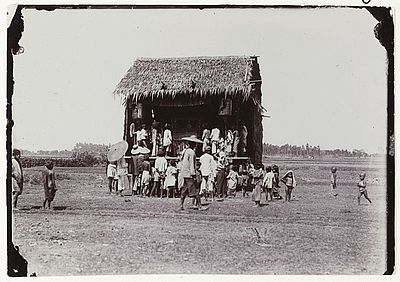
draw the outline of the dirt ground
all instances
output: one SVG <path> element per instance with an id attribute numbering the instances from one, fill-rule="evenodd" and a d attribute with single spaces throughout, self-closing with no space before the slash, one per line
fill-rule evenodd
<path id="1" fill-rule="evenodd" d="M 125 197 L 108 194 L 107 181 L 104 168 L 55 168 L 58 178 L 58 190 L 53 204 L 54 210 L 39 210 L 43 200 L 43 188 L 35 179 L 41 168 L 25 169 L 25 176 L 31 178 L 31 184 L 26 184 L 19 202 L 20 209 L 13 212 L 13 240 L 29 263 L 28 273 L 36 272 L 38 276 L 68 275 L 173 273 L 214 274 L 383 274 L 386 267 L 386 179 L 384 162 L 363 160 L 331 161 L 308 160 L 302 161 L 267 160 L 267 164 L 275 163 L 279 165 L 283 174 L 288 168 L 294 171 L 298 184 L 294 191 L 294 201 L 286 203 L 279 199 L 258 208 L 254 207 L 250 198 L 243 198 L 240 192 L 235 198 L 208 204 L 209 210 L 200 212 L 189 208 L 192 204 L 187 199 L 184 212 L 179 210 L 179 199 L 164 199 L 129 197 L 132 202 L 125 202 Z M 367 173 L 368 193 L 373 201 L 371 205 L 363 198 L 360 207 L 357 203 L 357 186 L 358 174 L 361 170 Z M 338 167 L 338 196 L 334 197 L 329 193 L 330 167 L 333 163 Z"/>

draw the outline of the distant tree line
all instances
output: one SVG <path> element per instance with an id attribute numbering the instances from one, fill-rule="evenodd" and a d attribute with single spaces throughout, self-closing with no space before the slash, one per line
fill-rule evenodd
<path id="1" fill-rule="evenodd" d="M 43 166 L 47 160 L 52 160 L 55 166 L 72 167 L 84 167 L 89 166 L 104 165 L 107 161 L 107 154 L 109 145 L 100 144 L 84 143 L 77 143 L 72 150 L 39 150 L 35 152 L 27 150 L 21 150 L 21 158 L 22 166 L 26 167 Z"/>
<path id="2" fill-rule="evenodd" d="M 23 167 L 43 166 L 47 160 L 51 159 L 54 162 L 55 166 L 74 167 L 81 167 L 101 165 L 105 165 L 107 161 L 107 153 L 110 145 L 87 143 L 77 143 L 72 150 L 40 150 L 35 152 L 21 149 L 22 153 L 21 160 Z M 351 151 L 342 149 L 326 150 L 320 149 L 320 146 L 312 146 L 308 144 L 299 146 L 286 144 L 281 146 L 263 143 L 263 154 L 270 156 L 295 157 L 311 158 L 322 157 L 366 157 L 371 156 L 363 150 L 359 150 L 355 149 Z"/>
<path id="3" fill-rule="evenodd" d="M 320 146 L 312 146 L 308 144 L 299 146 L 286 144 L 281 146 L 263 143 L 263 154 L 270 156 L 300 157 L 310 158 L 321 157 L 366 157 L 371 156 L 363 150 L 355 149 L 351 151 L 342 149 L 324 150 L 320 149 Z"/>

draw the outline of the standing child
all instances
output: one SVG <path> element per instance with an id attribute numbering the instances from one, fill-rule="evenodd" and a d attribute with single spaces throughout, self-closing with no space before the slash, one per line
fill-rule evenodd
<path id="1" fill-rule="evenodd" d="M 331 185 L 332 195 L 336 197 L 338 195 L 336 189 L 337 181 L 336 183 L 337 173 L 336 175 L 337 170 L 336 167 L 332 167 L 331 170 Z"/>
<path id="2" fill-rule="evenodd" d="M 239 165 L 238 170 L 238 178 L 237 189 L 238 191 L 242 191 L 243 187 L 243 165 Z"/>
<path id="3" fill-rule="evenodd" d="M 108 179 L 109 193 L 112 193 L 114 179 L 116 174 L 116 163 L 114 162 L 109 162 L 107 166 L 107 175 Z"/>
<path id="4" fill-rule="evenodd" d="M 151 178 L 149 170 L 150 170 L 150 166 L 144 166 L 141 178 L 141 196 L 143 197 L 148 195 L 149 191 L 150 182 Z"/>
<path id="5" fill-rule="evenodd" d="M 248 164 L 245 164 L 242 171 L 242 193 L 243 198 L 246 197 L 248 197 L 248 193 L 249 187 L 248 189 L 249 181 L 248 168 Z"/>
<path id="6" fill-rule="evenodd" d="M 254 185 L 253 191 L 252 193 L 252 197 L 255 202 L 255 206 L 258 207 L 260 207 L 261 195 L 263 182 L 264 174 L 263 170 L 263 166 L 260 162 L 260 164 L 257 164 L 254 169 L 251 173 Z"/>
<path id="7" fill-rule="evenodd" d="M 273 197 L 272 190 L 274 182 L 274 174 L 272 171 L 272 170 L 271 166 L 267 166 L 266 169 L 266 173 L 264 178 L 263 185 L 266 190 L 266 200 L 268 201 L 272 201 Z M 268 195 L 270 195 L 270 200 L 268 200 Z"/>
<path id="8" fill-rule="evenodd" d="M 365 179 L 366 175 L 365 173 L 361 173 L 359 176 L 360 180 L 357 184 L 357 185 L 359 189 L 358 199 L 358 203 L 360 206 L 360 199 L 363 194 L 364 196 L 370 203 L 371 204 L 372 202 L 368 196 L 366 185 L 366 183 Z"/>
<path id="9" fill-rule="evenodd" d="M 200 198 L 201 197 L 200 193 L 200 189 L 202 178 L 201 172 L 200 169 L 200 163 L 198 162 L 196 162 L 195 173 L 195 184 L 198 197 L 194 197 L 192 200 L 193 206 L 193 208 L 197 209 L 195 208 L 201 207 Z"/>
<path id="10" fill-rule="evenodd" d="M 181 190 L 184 184 L 184 179 L 182 173 L 181 174 L 182 168 L 182 155 L 180 154 L 179 153 L 178 158 L 179 160 L 176 166 L 177 170 L 177 192 L 180 196 L 181 192 Z"/>
<path id="11" fill-rule="evenodd" d="M 211 180 L 213 171 L 213 163 L 214 159 L 212 155 L 211 154 L 211 147 L 207 145 L 204 149 L 204 153 L 200 158 L 199 160 L 200 164 L 200 170 L 202 178 L 201 181 L 200 194 L 205 196 L 206 202 L 208 197 L 208 195 L 207 194 L 213 190 L 208 186 L 212 186 Z"/>
<path id="12" fill-rule="evenodd" d="M 128 165 L 126 161 L 124 156 L 123 156 L 118 160 L 117 161 L 117 171 L 118 181 L 118 185 L 120 196 L 123 196 L 123 191 L 129 188 L 128 185 L 129 185 L 128 176 Z"/>
<path id="13" fill-rule="evenodd" d="M 280 179 L 279 178 L 279 167 L 277 165 L 273 165 L 272 167 L 272 171 L 274 175 L 273 187 L 272 191 L 273 193 L 273 197 L 276 199 L 282 199 L 282 196 L 280 196 L 279 189 L 280 188 L 279 183 Z"/>
<path id="14" fill-rule="evenodd" d="M 254 182 L 253 175 L 255 171 L 255 169 L 254 164 L 250 163 L 248 165 L 248 176 L 247 191 L 248 191 L 252 192 L 254 189 Z"/>
<path id="15" fill-rule="evenodd" d="M 237 165 L 232 165 L 232 166 L 227 177 L 228 195 L 228 197 L 235 197 L 236 195 L 236 190 L 239 176 L 237 171 L 238 169 Z"/>
<path id="16" fill-rule="evenodd" d="M 45 199 L 43 203 L 43 208 L 46 209 L 46 202 L 47 204 L 47 208 L 50 209 L 51 205 L 51 203 L 54 199 L 56 191 L 57 191 L 55 181 L 55 175 L 53 169 L 53 164 L 51 161 L 47 161 L 45 165 L 45 169 L 42 173 L 44 189 Z"/>
<path id="17" fill-rule="evenodd" d="M 208 192 L 208 193 L 212 199 L 212 201 L 214 201 L 216 192 L 215 194 L 216 188 L 215 190 L 216 185 L 217 169 L 218 164 L 215 158 L 213 158 L 211 162 L 212 171 L 209 179 Z"/>
<path id="18" fill-rule="evenodd" d="M 167 198 L 169 198 L 172 193 L 172 197 L 175 198 L 175 192 L 176 176 L 177 172 L 176 165 L 174 160 L 171 160 L 167 168 L 166 172 L 165 185 L 167 192 Z"/>
<path id="19" fill-rule="evenodd" d="M 296 186 L 297 185 L 294 174 L 292 170 L 287 171 L 281 180 L 286 185 L 285 192 L 285 202 L 288 201 L 290 202 L 291 198 L 292 191 Z"/>
<path id="20" fill-rule="evenodd" d="M 165 151 L 161 148 L 158 153 L 158 155 L 155 161 L 154 168 L 155 168 L 154 177 L 153 187 L 150 194 L 153 195 L 158 196 L 158 193 L 161 199 L 163 195 L 163 186 L 165 177 L 165 173 L 167 168 L 167 161 L 165 157 Z"/>

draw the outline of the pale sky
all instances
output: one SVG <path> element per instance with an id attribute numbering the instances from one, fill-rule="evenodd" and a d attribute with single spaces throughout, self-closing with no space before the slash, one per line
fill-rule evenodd
<path id="1" fill-rule="evenodd" d="M 118 97 L 112 95 L 113 90 L 137 57 L 227 56 L 234 55 L 258 55 L 262 80 L 263 105 L 267 108 L 271 118 L 263 120 L 264 130 L 263 142 L 281 145 L 286 143 L 300 145 L 307 143 L 325 148 L 364 149 L 368 152 L 384 152 L 386 147 L 386 51 L 375 38 L 373 29 L 377 21 L 366 10 L 343 8 L 315 9 L 252 9 L 198 10 L 191 9 L 169 10 L 58 10 L 51 12 L 28 9 L 23 11 L 25 29 L 20 43 L 26 51 L 21 55 L 14 56 L 15 68 L 15 93 L 13 99 L 13 118 L 15 122 L 13 134 L 13 146 L 29 150 L 72 149 L 77 142 L 114 143 L 120 140 L 123 134 L 123 108 Z"/>

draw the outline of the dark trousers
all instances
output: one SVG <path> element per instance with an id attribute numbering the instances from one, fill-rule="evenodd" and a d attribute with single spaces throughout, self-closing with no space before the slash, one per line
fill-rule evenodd
<path id="1" fill-rule="evenodd" d="M 222 197 L 226 194 L 227 188 L 226 173 L 225 169 L 222 169 L 217 171 L 216 180 L 216 193 L 218 197 Z"/>

